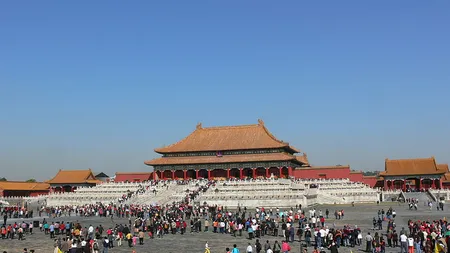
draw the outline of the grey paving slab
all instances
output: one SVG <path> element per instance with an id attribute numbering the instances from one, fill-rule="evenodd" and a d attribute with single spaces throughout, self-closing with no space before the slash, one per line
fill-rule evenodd
<path id="1" fill-rule="evenodd" d="M 235 237 L 225 234 L 215 234 L 211 232 L 199 232 L 201 233 L 168 235 L 161 239 L 145 239 L 144 245 L 137 245 L 131 249 L 125 244 L 121 247 L 116 247 L 109 250 L 109 253 L 131 253 L 133 249 L 137 253 L 152 252 L 175 253 L 203 253 L 205 243 L 207 240 L 212 253 L 224 253 L 226 247 L 232 247 L 233 244 L 237 244 L 241 252 L 245 252 L 246 247 L 249 241 L 254 245 L 254 240 L 251 241 L 247 239 L 247 232 L 241 237 Z M 332 212 L 337 209 L 343 209 L 345 214 L 344 219 L 340 220 L 329 219 L 325 223 L 330 227 L 341 227 L 346 224 L 353 225 L 357 225 L 362 229 L 363 233 L 372 232 L 372 219 L 380 208 L 387 210 L 391 205 L 397 212 L 396 224 L 399 229 L 407 223 L 408 219 L 432 220 L 450 216 L 450 212 L 444 207 L 444 211 L 430 210 L 423 206 L 419 206 L 419 210 L 415 211 L 408 210 L 406 205 L 398 205 L 398 203 L 383 203 L 378 206 L 374 204 L 356 204 L 354 207 L 346 205 L 328 206 L 316 206 L 316 210 L 322 209 L 323 213 L 327 207 Z M 48 253 L 53 253 L 53 240 L 51 239 L 42 232 L 37 231 L 32 235 L 26 235 L 26 239 L 22 241 L 16 240 L 0 240 L 0 252 L 5 251 L 9 253 L 22 253 L 23 248 L 33 249 L 37 252 Z M 89 217 L 62 217 L 49 220 L 54 221 L 79 220 L 83 226 L 89 226 L 89 224 L 96 226 L 101 225 L 106 228 L 114 225 L 109 218 Z M 339 252 L 359 252 L 363 249 L 361 247 L 349 248 L 340 247 Z M 282 237 L 264 236 L 260 240 L 264 242 L 268 239 L 271 244 L 276 240 L 282 241 Z M 297 241 L 290 244 L 294 252 L 299 252 L 299 247 L 300 243 Z M 115 219 L 116 223 L 127 224 L 127 219 Z M 387 252 L 400 252 L 399 248 L 393 249 L 388 247 Z M 308 248 L 308 252 L 312 252 L 312 248 Z"/>

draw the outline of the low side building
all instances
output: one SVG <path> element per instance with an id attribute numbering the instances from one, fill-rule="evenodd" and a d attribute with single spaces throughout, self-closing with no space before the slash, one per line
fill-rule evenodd
<path id="1" fill-rule="evenodd" d="M 425 190 L 429 188 L 436 189 L 441 189 L 443 181 L 445 180 L 444 175 L 448 172 L 448 168 L 444 168 L 443 166 L 438 166 L 434 157 L 429 158 L 403 159 L 392 160 L 388 159 L 385 160 L 385 171 L 381 172 L 380 175 L 383 179 L 384 183 L 384 189 L 400 189 L 404 191 L 409 190 Z"/>
<path id="2" fill-rule="evenodd" d="M 443 177 L 442 178 L 442 188 L 445 189 L 450 189 L 450 176 L 449 165 L 447 164 L 438 164 L 438 168 L 443 171 L 445 171 L 445 173 Z"/>
<path id="3" fill-rule="evenodd" d="M 49 193 L 50 186 L 48 183 L 36 182 L 11 181 L 2 181 L 0 184 L 0 197 L 28 197 L 41 195 L 45 195 Z"/>
<path id="4" fill-rule="evenodd" d="M 86 170 L 60 170 L 55 177 L 45 183 L 50 184 L 50 192 L 72 192 L 79 187 L 89 187 L 94 186 L 103 182 L 95 178 L 93 174 L 91 169 Z"/>
<path id="5" fill-rule="evenodd" d="M 108 182 L 110 181 L 110 177 L 104 173 L 102 172 L 96 175 L 95 176 L 96 179 L 101 181 L 104 182 Z"/>

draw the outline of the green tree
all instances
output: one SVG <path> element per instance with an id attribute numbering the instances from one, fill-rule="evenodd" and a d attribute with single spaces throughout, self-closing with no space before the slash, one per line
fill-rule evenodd
<path id="1" fill-rule="evenodd" d="M 25 182 L 30 182 L 33 183 L 37 181 L 34 179 L 29 179 Z"/>
<path id="2" fill-rule="evenodd" d="M 364 174 L 362 175 L 367 176 L 374 176 L 378 175 L 379 171 L 366 171 L 362 173 Z"/>
<path id="3" fill-rule="evenodd" d="M 1 179 L 0 177 L 0 181 L 6 181 L 8 180 L 4 177 L 2 177 Z"/>

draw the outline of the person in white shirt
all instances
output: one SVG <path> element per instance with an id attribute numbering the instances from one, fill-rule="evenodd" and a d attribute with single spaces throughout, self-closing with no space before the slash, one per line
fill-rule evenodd
<path id="1" fill-rule="evenodd" d="M 94 233 L 94 229 L 92 225 L 90 225 L 90 227 L 88 229 L 88 235 L 89 239 L 93 239 L 94 237 L 93 238 Z"/>
<path id="2" fill-rule="evenodd" d="M 273 253 L 272 249 L 269 247 L 266 252 L 267 253 Z"/>
<path id="3" fill-rule="evenodd" d="M 247 253 L 252 253 L 253 251 L 253 249 L 250 243 L 249 242 L 247 249 L 246 248 Z"/>
<path id="4" fill-rule="evenodd" d="M 408 239 L 408 252 L 414 252 L 414 239 L 410 237 Z"/>
<path id="5" fill-rule="evenodd" d="M 403 235 L 400 235 L 400 245 L 401 249 L 400 253 L 407 253 L 408 251 L 407 244 L 408 238 L 405 234 L 401 234 Z"/>

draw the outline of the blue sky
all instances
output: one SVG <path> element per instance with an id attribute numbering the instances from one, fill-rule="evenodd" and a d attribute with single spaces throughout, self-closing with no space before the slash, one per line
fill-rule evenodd
<path id="1" fill-rule="evenodd" d="M 157 156 L 153 149 L 179 140 L 194 130 L 197 123 L 202 122 L 204 126 L 251 124 L 262 118 L 272 133 L 307 153 L 312 165 L 350 164 L 352 168 L 366 170 L 383 169 L 385 158 L 435 157 L 439 163 L 450 163 L 450 31 L 450 1 L 344 1 L 158 1 L 79 1 L 73 2 L 61 1 L 3 2 L 0 7 L 0 120 L 0 174 L 11 180 L 34 178 L 41 180 L 50 178 L 60 169 L 86 169 L 113 174 L 117 171 L 145 171 L 151 169 L 142 163 Z"/>

